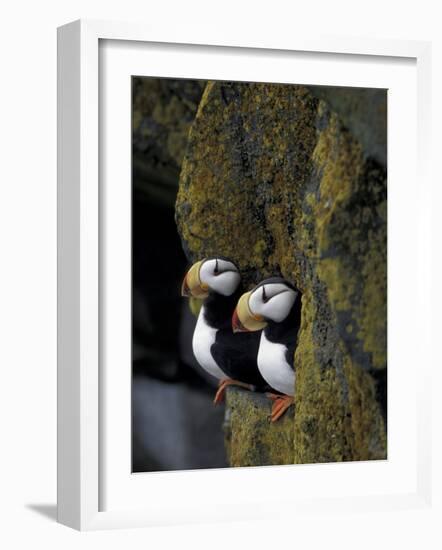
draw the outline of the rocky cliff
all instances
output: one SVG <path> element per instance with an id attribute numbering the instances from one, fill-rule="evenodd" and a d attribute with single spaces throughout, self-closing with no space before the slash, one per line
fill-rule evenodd
<path id="1" fill-rule="evenodd" d="M 132 122 L 133 171 L 134 190 L 152 201 L 173 208 L 182 161 L 185 153 L 190 126 L 195 117 L 205 85 L 205 81 L 134 77 L 132 81 L 132 97 L 133 101 Z"/>
<path id="2" fill-rule="evenodd" d="M 351 88 L 338 98 L 322 89 L 291 85 L 208 82 L 191 128 L 182 166 L 176 208 L 176 221 L 188 259 L 192 261 L 209 255 L 220 254 L 230 257 L 238 264 L 248 288 L 271 275 L 283 275 L 302 291 L 302 321 L 294 363 L 297 375 L 294 413 L 279 426 L 268 424 L 268 405 L 259 396 L 231 390 L 226 400 L 231 412 L 227 432 L 232 466 L 261 464 L 265 455 L 275 463 L 302 463 L 386 458 L 386 272 L 387 204 L 385 136 L 386 92 L 371 91 L 362 99 L 354 100 Z M 367 117 L 364 102 L 373 114 Z"/>

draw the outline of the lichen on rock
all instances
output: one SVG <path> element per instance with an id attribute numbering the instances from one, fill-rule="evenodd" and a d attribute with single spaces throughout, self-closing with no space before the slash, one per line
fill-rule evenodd
<path id="1" fill-rule="evenodd" d="M 132 139 L 134 184 L 136 189 L 149 197 L 166 205 L 173 205 L 182 161 L 185 153 L 190 126 L 195 116 L 206 81 L 133 77 L 132 84 L 133 105 L 132 114 Z"/>
<path id="2" fill-rule="evenodd" d="M 293 461 L 299 463 L 386 458 L 386 168 L 369 153 L 377 148 L 366 141 L 379 132 L 366 132 L 362 143 L 328 102 L 304 86 L 275 84 L 208 82 L 190 131 L 186 154 L 183 161 L 176 207 L 176 220 L 185 250 L 190 261 L 209 255 L 220 254 L 231 257 L 238 265 L 249 288 L 267 276 L 282 275 L 302 290 L 302 321 L 294 363 L 297 375 L 293 429 Z M 244 448 L 235 455 L 235 465 L 250 464 L 248 448 L 257 441 L 239 421 L 232 423 L 232 438 L 240 433 Z M 241 393 L 236 399 L 247 399 Z"/>
<path id="3" fill-rule="evenodd" d="M 264 394 L 252 392 L 235 387 L 229 387 L 226 392 L 227 414 L 225 424 L 225 437 L 227 444 L 227 455 L 230 466 L 256 466 L 294 464 L 293 434 L 294 430 L 293 421 L 293 408 L 292 406 L 278 423 L 270 423 L 271 407 L 271 401 Z"/>

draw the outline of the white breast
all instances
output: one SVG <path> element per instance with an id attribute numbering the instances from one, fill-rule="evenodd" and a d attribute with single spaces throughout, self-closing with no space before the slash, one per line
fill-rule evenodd
<path id="1" fill-rule="evenodd" d="M 265 336 L 262 330 L 257 361 L 261 374 L 268 384 L 273 388 L 286 395 L 294 396 L 295 378 L 295 372 L 287 362 L 285 355 L 286 347 L 282 344 L 270 342 Z"/>
<path id="2" fill-rule="evenodd" d="M 209 326 L 204 319 L 204 304 L 201 308 L 193 336 L 192 346 L 195 357 L 201 367 L 213 376 L 219 379 L 226 378 L 226 376 L 215 361 L 210 352 L 211 347 L 215 342 L 217 330 Z"/>

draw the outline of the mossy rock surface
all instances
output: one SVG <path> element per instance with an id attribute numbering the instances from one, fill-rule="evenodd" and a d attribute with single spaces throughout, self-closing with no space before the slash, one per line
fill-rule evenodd
<path id="1" fill-rule="evenodd" d="M 134 77 L 132 84 L 133 100 L 132 121 L 133 169 L 135 189 L 145 194 L 147 198 L 173 207 L 175 200 L 181 166 L 186 148 L 190 126 L 195 117 L 205 85 L 205 81 Z"/>
<path id="2" fill-rule="evenodd" d="M 363 147 L 363 151 L 367 157 L 372 157 L 385 166 L 387 161 L 387 112 L 386 91 L 382 89 L 337 87 L 327 86 L 312 86 L 308 89 L 317 97 L 326 101 L 336 112 L 344 123 L 360 142 Z"/>
<path id="3" fill-rule="evenodd" d="M 226 406 L 225 435 L 227 456 L 230 466 L 256 466 L 294 464 L 294 450 L 293 446 L 294 428 L 293 422 L 294 414 L 293 407 L 289 408 L 279 422 L 271 423 L 270 418 L 272 401 L 263 394 L 252 392 L 235 387 L 229 387 L 226 392 Z"/>
<path id="4" fill-rule="evenodd" d="M 282 274 L 302 291 L 302 319 L 294 361 L 296 371 L 295 412 L 293 423 L 293 454 L 295 463 L 379 459 L 386 458 L 386 256 L 387 199 L 385 166 L 371 153 L 378 145 L 367 146 L 327 101 L 304 86 L 208 82 L 189 134 L 187 150 L 183 161 L 176 207 L 176 220 L 185 250 L 190 262 L 216 253 L 231 257 L 240 267 L 245 285 L 250 288 L 265 277 Z M 232 421 L 232 436 L 242 430 L 244 447 L 257 444 L 251 434 L 246 435 L 238 417 L 238 427 Z M 367 131 L 365 135 L 375 140 L 378 131 Z M 240 465 L 241 459 L 235 457 L 235 465 Z M 241 456 L 249 456 L 246 447 Z"/>

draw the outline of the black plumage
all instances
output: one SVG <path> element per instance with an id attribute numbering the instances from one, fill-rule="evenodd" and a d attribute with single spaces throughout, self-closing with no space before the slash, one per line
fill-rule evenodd
<path id="1" fill-rule="evenodd" d="M 206 323 L 217 330 L 215 342 L 211 347 L 211 355 L 227 377 L 252 385 L 261 390 L 265 390 L 268 386 L 259 371 L 257 365 L 257 356 L 259 347 L 260 333 L 233 333 L 232 326 L 232 315 L 238 300 L 242 292 L 238 290 L 232 296 L 224 296 L 216 293 L 210 292 L 204 303 L 204 315 Z"/>
<path id="2" fill-rule="evenodd" d="M 291 309 L 287 317 L 282 321 L 278 323 L 268 319 L 268 324 L 263 330 L 268 341 L 284 345 L 286 347 L 285 356 L 287 362 L 293 370 L 294 368 L 294 355 L 298 340 L 298 336 L 301 320 L 301 295 L 299 291 Z M 279 282 L 283 280 L 267 280 L 266 283 L 270 282 Z"/>

